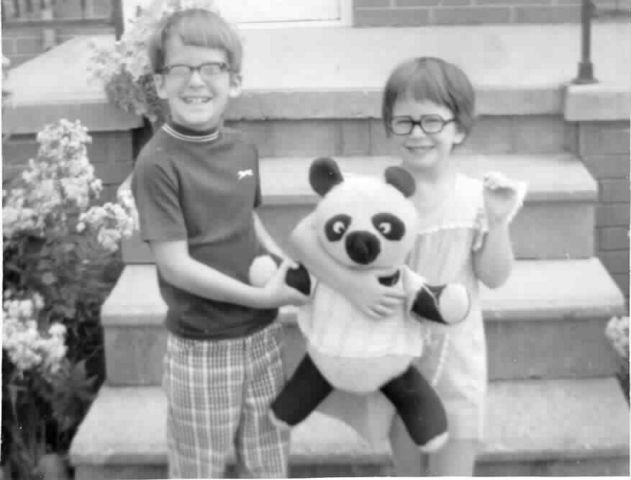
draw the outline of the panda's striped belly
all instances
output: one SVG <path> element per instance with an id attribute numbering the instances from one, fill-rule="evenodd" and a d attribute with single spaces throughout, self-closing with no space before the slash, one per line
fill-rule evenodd
<path id="1" fill-rule="evenodd" d="M 387 355 L 408 355 L 416 358 L 422 354 L 423 340 L 422 326 L 419 322 L 409 317 L 403 306 L 392 316 L 384 318 L 370 318 L 362 313 L 337 292 L 320 282 L 318 283 L 311 302 L 300 309 L 298 317 L 299 325 L 311 348 L 325 355 L 346 358 L 362 358 L 381 357 Z"/>

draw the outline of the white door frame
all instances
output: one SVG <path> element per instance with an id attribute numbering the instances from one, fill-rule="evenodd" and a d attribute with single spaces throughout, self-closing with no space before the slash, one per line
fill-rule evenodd
<path id="1" fill-rule="evenodd" d="M 249 22 L 237 23 L 239 29 L 266 29 L 302 27 L 328 27 L 326 26 L 336 27 L 351 26 L 352 22 L 353 0 L 338 0 L 340 9 L 340 18 L 336 20 L 291 21 L 265 22 Z M 133 17 L 136 6 L 146 4 L 153 0 L 123 0 L 123 12 L 126 25 L 129 18 Z M 304 1 L 302 0 L 295 0 L 298 2 Z"/>

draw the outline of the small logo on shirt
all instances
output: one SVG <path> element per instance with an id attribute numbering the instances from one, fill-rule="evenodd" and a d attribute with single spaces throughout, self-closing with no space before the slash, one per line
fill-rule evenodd
<path id="1" fill-rule="evenodd" d="M 253 172 L 252 169 L 248 169 L 246 170 L 242 170 L 238 171 L 238 180 L 240 180 L 244 178 L 249 176 L 253 176 Z"/>

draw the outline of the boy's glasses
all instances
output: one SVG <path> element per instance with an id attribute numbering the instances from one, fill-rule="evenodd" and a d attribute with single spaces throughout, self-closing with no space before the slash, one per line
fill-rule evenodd
<path id="1" fill-rule="evenodd" d="M 408 116 L 394 116 L 391 123 L 391 130 L 394 135 L 408 135 L 413 131 L 414 127 L 418 125 L 425 134 L 436 134 L 441 132 L 446 124 L 457 121 L 454 118 L 446 120 L 438 115 L 422 115 L 418 121 Z"/>
<path id="2" fill-rule="evenodd" d="M 229 71 L 229 65 L 224 62 L 208 62 L 195 66 L 183 64 L 177 64 L 166 66 L 163 68 L 161 73 L 173 79 L 181 81 L 188 81 L 194 72 L 198 72 L 201 77 L 204 81 L 212 81 L 217 76 L 225 72 Z"/>

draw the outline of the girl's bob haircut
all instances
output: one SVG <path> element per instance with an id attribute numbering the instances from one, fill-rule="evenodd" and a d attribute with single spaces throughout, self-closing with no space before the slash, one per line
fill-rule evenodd
<path id="1" fill-rule="evenodd" d="M 475 95 L 474 90 L 466 74 L 458 67 L 439 58 L 431 57 L 418 57 L 403 62 L 394 69 L 387 81 L 384 91 L 382 106 L 382 116 L 387 136 L 391 135 L 391 126 L 394 105 L 398 100 L 406 98 L 417 101 L 430 101 L 436 104 L 449 108 L 456 119 L 458 126 L 465 134 L 469 134 L 473 125 L 475 112 Z"/>
<path id="2" fill-rule="evenodd" d="M 153 73 L 161 73 L 165 65 L 167 43 L 171 38 L 176 36 L 186 45 L 218 49 L 225 51 L 231 72 L 237 74 L 241 73 L 243 50 L 240 38 L 234 28 L 227 23 L 220 15 L 209 10 L 192 8 L 175 12 L 160 23 L 148 42 L 148 55 Z"/>

